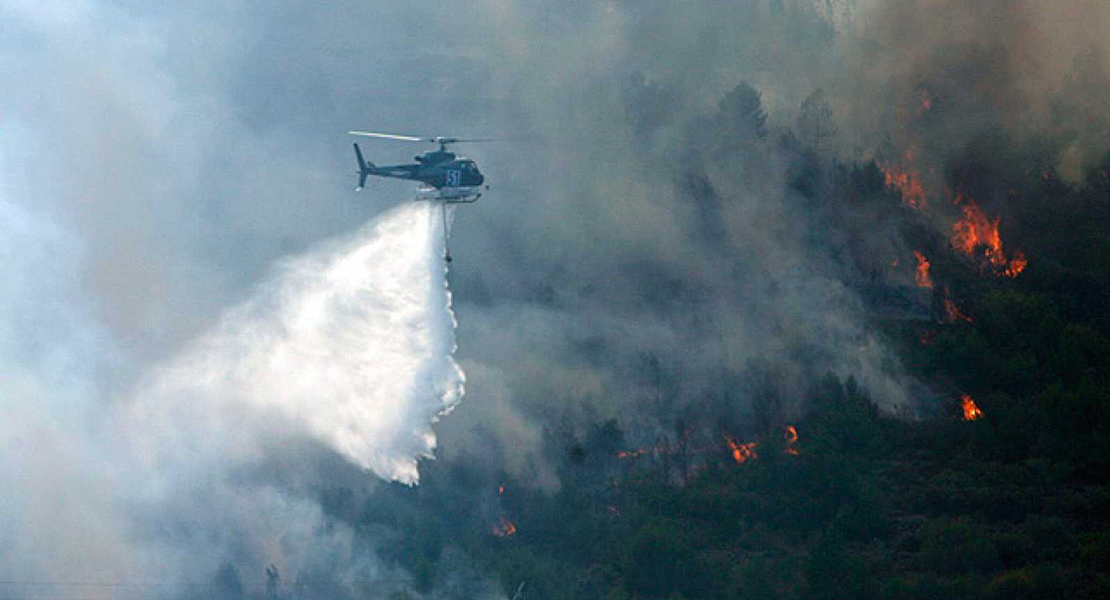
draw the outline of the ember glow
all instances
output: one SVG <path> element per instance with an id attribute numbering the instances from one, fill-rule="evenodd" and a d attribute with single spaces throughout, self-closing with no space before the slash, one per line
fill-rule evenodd
<path id="1" fill-rule="evenodd" d="M 968 394 L 964 394 L 961 398 L 961 406 L 963 413 L 963 419 L 966 421 L 974 421 L 984 416 L 983 413 Z"/>
<path id="2" fill-rule="evenodd" d="M 971 323 L 973 319 L 960 311 L 951 298 L 946 296 L 944 299 L 944 307 L 947 321 L 953 323 L 961 321 Z"/>
<path id="3" fill-rule="evenodd" d="M 504 538 L 505 537 L 510 537 L 516 533 L 517 529 L 514 523 L 504 516 L 502 516 L 492 527 L 492 532 L 495 536 Z"/>
<path id="4" fill-rule="evenodd" d="M 1015 251 L 1013 257 L 1006 268 L 1002 273 L 1008 277 L 1014 278 L 1024 270 L 1028 263 L 1023 252 L 1019 251 Z"/>
<path id="5" fill-rule="evenodd" d="M 918 113 L 919 117 L 922 114 L 931 110 L 932 104 L 932 98 L 930 94 L 927 89 L 922 89 L 920 96 L 921 101 L 919 106 Z"/>
<path id="6" fill-rule="evenodd" d="M 743 464 L 758 457 L 755 448 L 756 442 L 742 443 L 738 443 L 733 439 L 726 437 L 726 441 L 730 449 L 733 459 L 739 464 Z"/>
<path id="7" fill-rule="evenodd" d="M 798 436 L 797 429 L 792 425 L 788 425 L 784 431 L 784 438 L 787 444 L 786 453 L 795 456 L 799 454 L 798 449 L 794 447 L 798 440 Z"/>
<path id="8" fill-rule="evenodd" d="M 983 248 L 983 256 L 992 269 L 1011 278 L 1015 277 L 1025 269 L 1027 261 L 1023 253 L 1015 252 L 1012 260 L 1008 260 L 1004 252 L 1001 238 L 998 229 L 1001 217 L 989 219 L 972 198 L 961 191 L 957 193 L 955 201 L 962 209 L 963 217 L 953 225 L 951 241 L 954 248 L 972 258 L 978 248 Z"/>
<path id="9" fill-rule="evenodd" d="M 640 448 L 635 450 L 629 451 L 622 451 L 618 452 L 618 457 L 621 459 L 637 458 L 645 455 L 649 453 L 649 449 L 645 448 Z"/>
<path id="10" fill-rule="evenodd" d="M 942 323 L 973 322 L 973 319 L 965 314 L 960 310 L 952 299 L 952 295 L 948 286 L 943 286 L 941 297 L 943 302 L 944 316 L 940 321 Z"/>
<path id="11" fill-rule="evenodd" d="M 880 163 L 879 167 L 884 173 L 886 186 L 899 191 L 905 204 L 916 210 L 920 210 L 925 207 L 925 192 L 919 173 L 901 169 L 890 163 Z"/>
<path id="12" fill-rule="evenodd" d="M 915 250 L 914 255 L 917 261 L 915 277 L 915 283 L 918 287 L 927 288 L 933 288 L 933 283 L 929 273 L 930 267 L 930 263 L 921 252 Z"/>

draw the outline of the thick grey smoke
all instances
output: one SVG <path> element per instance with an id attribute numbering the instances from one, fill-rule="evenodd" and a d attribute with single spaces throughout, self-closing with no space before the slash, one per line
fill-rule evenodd
<path id="1" fill-rule="evenodd" d="M 806 97 L 823 87 L 839 133 L 824 144 L 823 157 L 868 158 L 917 145 L 942 168 L 948 149 L 989 128 L 1050 132 L 1051 162 L 1078 171 L 1106 133 L 1108 5 L 1097 0 L 1039 3 L 875 0 L 837 3 L 783 0 L 679 3 L 540 1 L 325 3 L 241 1 L 162 4 L 129 1 L 53 0 L 0 2 L 0 271 L 3 275 L 0 353 L 4 410 L 0 549 L 12 575 L 122 579 L 146 556 L 206 557 L 185 568 L 166 562 L 177 580 L 210 577 L 224 561 L 257 579 L 268 561 L 288 560 L 281 572 L 311 572 L 322 514 L 306 490 L 325 475 L 317 457 L 334 451 L 383 473 L 411 473 L 412 463 L 375 455 L 360 432 L 341 439 L 320 424 L 349 415 L 282 399 L 304 396 L 303 380 L 262 383 L 276 369 L 267 353 L 285 342 L 316 380 L 328 381 L 329 357 L 304 354 L 314 338 L 297 333 L 294 305 L 283 304 L 281 281 L 320 282 L 330 266 L 325 254 L 269 280 L 275 260 L 304 255 L 325 239 L 356 239 L 362 225 L 412 192 L 406 183 L 384 182 L 355 196 L 354 159 L 344 132 L 355 127 L 421 135 L 522 136 L 528 143 L 459 146 L 485 171 L 492 191 L 457 215 L 451 280 L 459 320 L 457 360 L 468 374 L 468 401 L 437 426 L 441 455 L 449 459 L 494 435 L 510 471 L 533 465 L 543 423 L 580 406 L 648 428 L 668 428 L 678 414 L 737 420 L 769 396 L 795 412 L 810 380 L 830 371 L 859 378 L 883 407 L 913 409 L 913 386 L 869 320 L 855 284 L 867 275 L 844 258 L 856 244 L 788 185 L 797 156 L 783 149 L 782 136 Z M 250 411 L 224 416 L 228 436 L 165 425 L 142 432 L 197 451 L 156 448 L 170 463 L 164 482 L 132 470 L 114 433 L 119 415 L 132 415 L 135 388 L 160 397 L 209 397 L 199 373 L 214 373 Z M 338 528 L 321 538 L 349 569 L 371 569 Z M 403 162 L 423 148 L 368 142 L 362 148 L 377 163 Z M 906 250 L 895 225 L 861 222 L 858 230 L 882 233 L 864 248 Z M 408 457 L 429 451 L 427 430 L 396 431 Z M 766 124 L 756 128 L 745 110 L 744 80 L 758 93 Z M 318 330 L 354 345 L 358 333 L 333 320 Z M 932 112 L 918 115 L 922 89 L 933 95 Z M 199 405 L 186 411 L 186 424 L 205 413 Z M 258 443 L 258 430 L 273 432 L 272 444 Z M 245 358 L 206 365 L 212 355 Z"/>
<path id="2" fill-rule="evenodd" d="M 63 583 L 85 594 L 103 584 L 119 584 L 141 596 L 153 589 L 171 595 L 208 582 L 225 564 L 247 571 L 243 589 L 261 590 L 255 575 L 268 565 L 300 579 L 345 581 L 390 578 L 368 549 L 359 550 L 349 529 L 326 521 L 316 499 L 308 494 L 309 473 L 275 476 L 274 470 L 303 469 L 319 451 L 304 443 L 311 439 L 385 479 L 416 483 L 416 459 L 430 456 L 436 445 L 431 423 L 461 399 L 463 374 L 452 358 L 454 321 L 443 276 L 443 223 L 435 206 L 410 204 L 386 213 L 346 239 L 327 243 L 287 262 L 242 305 L 229 311 L 216 328 L 143 378 L 136 390 L 121 398 L 106 397 L 96 378 L 111 368 L 110 343 L 79 309 L 68 304 L 72 273 L 81 262 L 68 235 L 5 201 L 3 249 L 14 284 L 4 296 L 7 319 L 0 341 L 5 419 L 0 429 L 6 459 L 0 471 L 3 579 L 13 595 L 55 593 Z M 56 272 L 28 272 L 38 263 L 51 264 Z M 36 336 L 51 335 L 41 348 L 26 343 Z M 33 303 L 45 294 L 54 300 L 46 307 Z M 292 454 L 281 446 L 303 447 Z"/>
<path id="3" fill-rule="evenodd" d="M 889 151 L 879 140 L 892 141 L 899 151 L 912 150 L 939 168 L 950 155 L 961 151 L 969 141 L 989 133 L 1005 132 L 1016 143 L 1039 139 L 1045 148 L 1047 167 L 1056 169 L 1069 180 L 1078 180 L 1084 166 L 1101 161 L 1110 127 L 1110 42 L 1105 34 L 1110 24 L 1110 7 L 1096 0 L 1070 0 L 1066 2 L 925 0 L 914 2 L 891 2 L 872 0 L 851 27 L 852 34 L 841 44 L 846 67 L 831 71 L 821 84 L 833 92 L 846 127 L 846 142 L 874 152 Z M 931 108 L 923 111 L 922 97 L 930 98 Z"/>

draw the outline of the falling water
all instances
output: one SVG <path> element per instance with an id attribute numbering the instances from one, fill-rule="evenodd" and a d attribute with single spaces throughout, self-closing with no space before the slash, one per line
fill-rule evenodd
<path id="1" fill-rule="evenodd" d="M 261 435 L 307 435 L 326 444 L 355 463 L 387 479 L 416 483 L 418 458 L 431 456 L 437 442 L 431 424 L 462 399 L 465 376 L 453 358 L 455 322 L 444 262 L 445 224 L 439 208 L 431 203 L 407 203 L 388 212 L 345 240 L 327 243 L 280 265 L 275 276 L 242 305 L 228 312 L 216 328 L 159 371 L 137 404 L 140 418 L 157 420 L 150 443 L 165 443 L 166 429 L 208 431 L 220 448 L 206 448 L 223 454 L 256 450 Z M 187 445 L 201 446 L 195 440 L 178 440 Z"/>

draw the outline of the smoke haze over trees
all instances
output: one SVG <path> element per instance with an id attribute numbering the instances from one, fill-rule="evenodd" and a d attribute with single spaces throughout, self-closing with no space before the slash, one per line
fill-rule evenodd
<path id="1" fill-rule="evenodd" d="M 5 286 L 0 293 L 0 449 L 0 580 L 166 582 L 168 597 L 200 582 L 230 596 L 264 594 L 271 563 L 289 594 L 295 581 L 349 582 L 325 594 L 365 593 L 350 581 L 396 579 L 418 594 L 510 593 L 520 577 L 536 582 L 532 597 L 635 597 L 809 597 L 835 576 L 858 596 L 878 593 L 859 582 L 890 578 L 884 591 L 966 588 L 997 597 L 1062 581 L 1105 586 L 1105 533 L 1082 517 L 1102 504 L 1106 388 L 1107 155 L 1110 132 L 1110 9 L 1104 1 L 922 1 L 576 2 L 200 3 L 58 0 L 0 5 L 0 233 Z M 467 377 L 467 397 L 435 426 L 437 461 L 424 463 L 416 489 L 387 484 L 347 462 L 319 437 L 285 427 L 259 448 L 243 452 L 232 432 L 184 440 L 210 452 L 169 454 L 188 468 L 127 469 L 116 441 L 141 433 L 155 445 L 179 443 L 182 433 L 121 422 L 158 366 L 180 360 L 273 278 L 273 265 L 347 236 L 411 196 L 410 184 L 386 180 L 355 196 L 349 128 L 410 134 L 519 137 L 521 142 L 456 147 L 481 165 L 492 190 L 455 217 L 450 281 L 458 323 L 456 359 Z M 377 163 L 405 162 L 422 147 L 367 141 L 362 150 Z M 980 402 L 986 421 L 953 422 L 954 399 L 966 393 Z M 952 240 L 957 222 L 966 236 L 994 228 L 1002 247 L 977 242 L 964 254 Z M 735 445 L 758 441 L 755 461 L 738 465 L 726 437 Z M 943 550 L 956 546 L 977 560 L 950 565 Z M 893 484 L 922 493 L 919 504 L 884 490 Z M 780 432 L 798 423 L 798 458 Z M 29 590 L 0 586 L 0 597 L 33 597 Z M 182 476 L 192 493 L 170 494 Z M 868 563 L 866 553 L 904 557 Z M 927 260 L 930 288 L 917 283 Z"/>

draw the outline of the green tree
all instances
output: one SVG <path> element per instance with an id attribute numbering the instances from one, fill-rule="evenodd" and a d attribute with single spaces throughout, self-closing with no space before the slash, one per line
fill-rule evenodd
<path id="1" fill-rule="evenodd" d="M 818 88 L 802 102 L 796 122 L 799 137 L 804 143 L 808 144 L 813 153 L 819 156 L 822 140 L 835 136 L 838 131 L 833 121 L 831 109 L 826 100 L 822 89 Z"/>
<path id="2" fill-rule="evenodd" d="M 767 134 L 765 125 L 767 116 L 763 110 L 761 100 L 761 94 L 746 81 L 742 81 L 721 99 L 719 106 L 722 124 L 726 126 L 731 134 L 749 136 L 762 139 Z"/>
<path id="3" fill-rule="evenodd" d="M 921 559 L 924 567 L 944 575 L 958 575 L 970 573 L 988 573 L 998 570 L 1001 566 L 997 550 L 982 526 L 966 517 L 939 519 L 926 523 L 918 533 L 921 544 Z"/>

